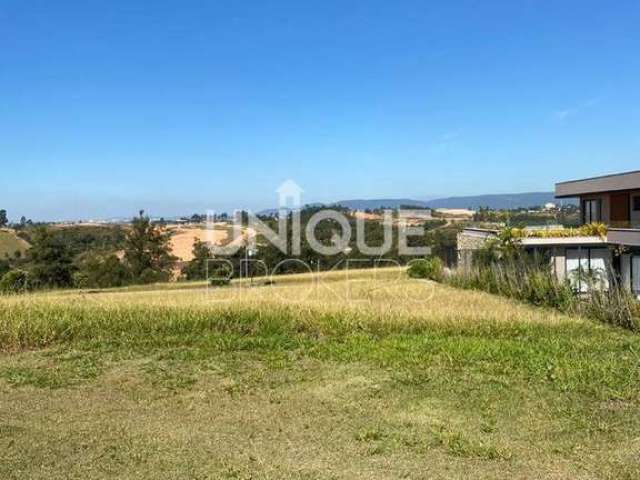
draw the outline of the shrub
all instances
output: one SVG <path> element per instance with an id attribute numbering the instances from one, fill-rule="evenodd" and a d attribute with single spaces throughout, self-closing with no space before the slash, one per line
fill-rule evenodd
<path id="1" fill-rule="evenodd" d="M 219 265 L 217 266 L 213 266 L 211 270 L 208 271 L 208 281 L 211 286 L 225 286 L 230 284 L 232 275 L 230 268 L 226 265 Z"/>
<path id="2" fill-rule="evenodd" d="M 436 281 L 442 281 L 443 277 L 443 265 L 442 260 L 438 257 L 427 257 L 429 258 L 415 260 L 410 263 L 408 270 L 408 275 L 412 278 L 419 278 L 428 279 Z"/>
<path id="3" fill-rule="evenodd" d="M 529 230 L 522 228 L 511 227 L 503 229 L 499 234 L 502 239 L 517 240 L 524 238 L 559 238 L 576 237 L 595 236 L 603 238 L 607 236 L 607 225 L 600 223 L 592 223 L 586 224 L 576 228 L 557 228 L 534 230 Z"/>
<path id="4" fill-rule="evenodd" d="M 130 274 L 126 267 L 118 258 L 115 254 L 101 254 L 97 252 L 86 252 L 79 257 L 76 261 L 77 269 L 73 276 L 74 284 L 77 288 L 99 288 L 118 287 L 123 286 L 130 282 Z"/>
<path id="5" fill-rule="evenodd" d="M 16 293 L 21 293 L 28 290 L 30 287 L 30 280 L 28 272 L 21 270 L 11 270 L 3 275 L 0 279 L 0 292 L 5 294 Z"/>
<path id="6" fill-rule="evenodd" d="M 209 280 L 210 287 L 211 286 L 215 286 L 213 287 L 220 286 L 226 286 L 230 284 L 230 280 L 231 279 L 219 277 L 221 278 L 213 278 Z"/>
<path id="7" fill-rule="evenodd" d="M 0 260 L 0 278 L 6 273 L 11 270 L 11 265 L 8 260 Z"/>

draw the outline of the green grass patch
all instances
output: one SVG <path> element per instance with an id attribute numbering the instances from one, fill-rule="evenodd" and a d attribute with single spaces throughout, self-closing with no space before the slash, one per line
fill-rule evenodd
<path id="1" fill-rule="evenodd" d="M 396 312 L 385 307 L 331 308 L 243 301 L 211 306 L 198 303 L 190 290 L 172 291 L 173 296 L 191 295 L 184 305 L 158 304 L 151 293 L 121 292 L 101 302 L 73 295 L 0 300 L 0 478 L 206 478 L 325 479 L 466 478 L 471 471 L 476 478 L 638 478 L 640 451 L 636 433 L 640 430 L 640 336 L 628 331 L 569 317 L 556 318 L 551 311 L 527 308 L 478 293 L 438 286 L 435 294 L 449 297 L 438 305 L 436 296 L 420 316 L 413 308 Z M 461 314 L 467 304 L 474 304 L 466 317 Z M 502 318 L 516 311 L 518 319 Z"/>

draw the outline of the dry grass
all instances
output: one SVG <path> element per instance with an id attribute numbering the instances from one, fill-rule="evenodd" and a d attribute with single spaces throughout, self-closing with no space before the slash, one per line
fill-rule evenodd
<path id="1" fill-rule="evenodd" d="M 7 256 L 14 256 L 15 252 L 18 251 L 24 254 L 30 246 L 26 241 L 17 236 L 13 230 L 5 229 L 0 229 L 0 259 L 4 258 Z"/>
<path id="2" fill-rule="evenodd" d="M 471 471 L 474 478 L 638 478 L 640 412 L 638 395 L 640 342 L 637 335 L 488 295 L 405 278 L 400 270 L 277 277 L 273 286 L 255 286 L 242 282 L 232 287 L 207 290 L 200 282 L 98 292 L 58 292 L 0 299 L 0 341 L 6 352 L 0 358 L 0 478 L 206 478 L 323 479 L 468 478 Z"/>
<path id="3" fill-rule="evenodd" d="M 4 304 L 22 305 L 26 307 L 45 306 L 49 304 L 68 305 L 78 302 L 83 305 L 107 309 L 116 309 L 141 306 L 173 307 L 214 311 L 230 309 L 252 311 L 281 309 L 288 310 L 294 309 L 299 315 L 314 320 L 318 315 L 340 313 L 346 318 L 356 318 L 368 322 L 393 322 L 415 326 L 417 322 L 475 323 L 491 319 L 501 322 L 534 322 L 547 324 L 576 321 L 551 310 L 541 310 L 480 292 L 465 292 L 435 283 L 407 278 L 403 269 L 393 269 L 376 271 L 343 271 L 315 274 L 302 274 L 272 277 L 272 285 L 256 278 L 251 286 L 247 281 L 235 282 L 231 288 L 207 287 L 204 282 L 176 283 L 149 287 L 107 290 L 97 294 L 84 291 L 68 291 L 9 297 L 3 300 Z M 178 294 L 171 294 L 172 290 L 182 291 Z M 466 301 L 460 302 L 462 296 Z"/>

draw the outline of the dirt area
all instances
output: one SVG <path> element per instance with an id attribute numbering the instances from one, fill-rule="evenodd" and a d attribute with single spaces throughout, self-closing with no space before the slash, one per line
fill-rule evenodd
<path id="1" fill-rule="evenodd" d="M 189 261 L 193 259 L 192 249 L 196 239 L 217 245 L 224 245 L 230 237 L 231 233 L 226 223 L 216 223 L 212 228 L 206 228 L 203 226 L 171 226 L 167 228 L 172 232 L 171 245 L 172 253 L 183 261 Z"/>

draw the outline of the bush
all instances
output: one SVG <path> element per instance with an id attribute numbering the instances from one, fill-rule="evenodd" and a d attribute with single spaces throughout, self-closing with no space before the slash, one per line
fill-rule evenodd
<path id="1" fill-rule="evenodd" d="M 230 279 L 226 278 L 213 278 L 209 280 L 209 282 L 210 286 L 217 287 L 222 286 L 226 286 L 230 284 Z"/>
<path id="2" fill-rule="evenodd" d="M 102 254 L 94 252 L 86 252 L 79 257 L 76 261 L 77 270 L 73 276 L 74 286 L 78 288 L 101 288 L 118 287 L 126 285 L 130 282 L 130 274 L 126 267 L 118 258 L 115 254 Z"/>
<path id="3" fill-rule="evenodd" d="M 6 273 L 11 270 L 11 266 L 8 260 L 0 260 L 0 279 Z"/>
<path id="4" fill-rule="evenodd" d="M 0 292 L 5 294 L 18 293 L 22 293 L 26 291 L 30 288 L 30 280 L 28 272 L 21 270 L 11 270 L 3 275 L 0 279 Z"/>
<path id="5" fill-rule="evenodd" d="M 408 270 L 408 275 L 412 278 L 419 278 L 428 279 L 436 281 L 442 281 L 443 277 L 443 265 L 442 260 L 438 257 L 427 257 L 429 258 L 415 260 L 410 263 Z"/>
<path id="6" fill-rule="evenodd" d="M 226 286 L 230 284 L 231 280 L 231 270 L 228 266 L 224 265 L 219 265 L 212 268 L 208 273 L 209 276 L 208 281 L 211 286 Z"/>

